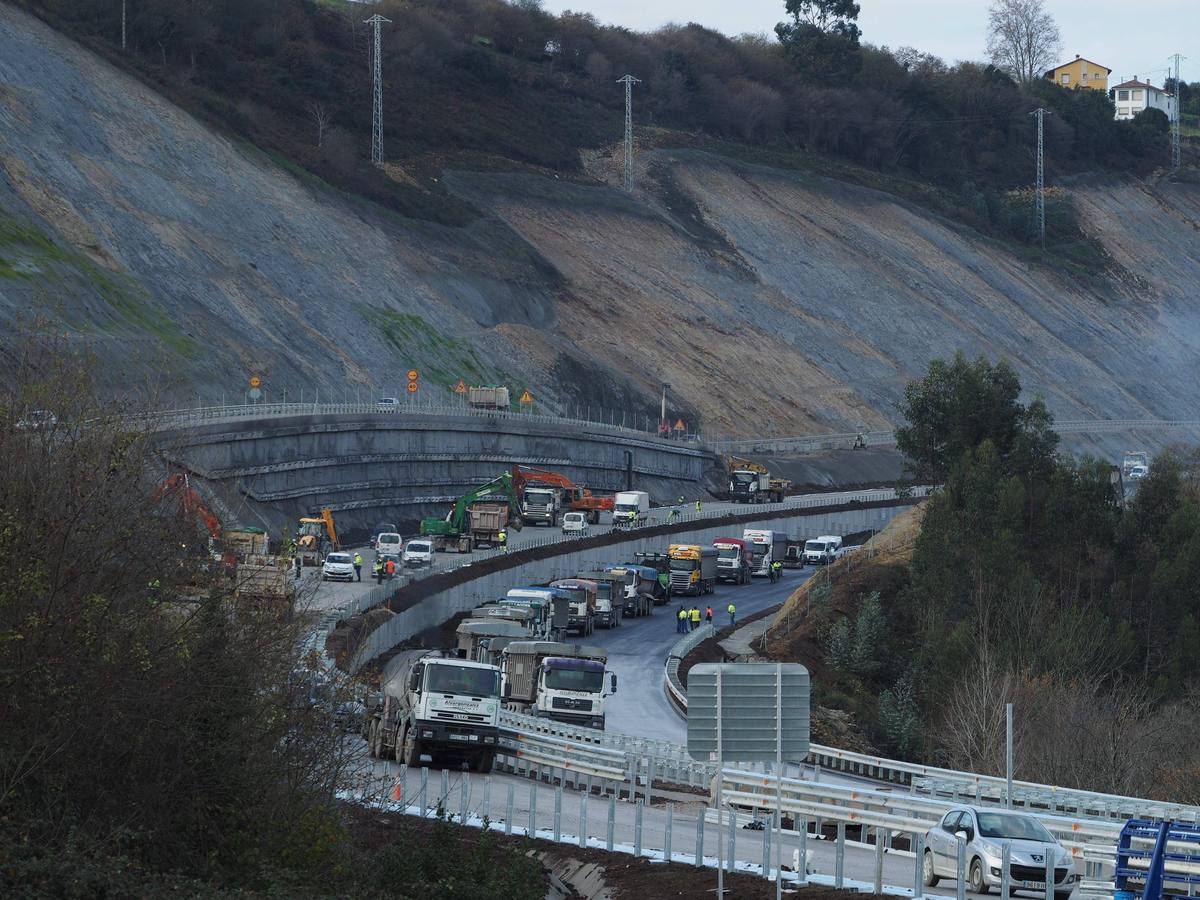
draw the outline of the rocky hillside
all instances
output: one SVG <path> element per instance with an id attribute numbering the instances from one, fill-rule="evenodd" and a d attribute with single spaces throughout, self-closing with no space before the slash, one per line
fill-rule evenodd
<path id="1" fill-rule="evenodd" d="M 1060 417 L 1195 417 L 1189 385 L 1196 382 L 1200 321 L 1194 301 L 1200 277 L 1200 180 L 1071 184 L 1086 230 L 1107 253 L 1107 273 L 1047 270 L 1016 251 L 882 191 L 692 150 L 659 149 L 642 155 L 636 195 L 620 192 L 610 158 L 586 159 L 586 177 L 570 179 L 551 173 L 446 171 L 441 183 L 484 215 L 462 227 L 405 219 L 339 193 L 203 126 L 155 93 L 23 13 L 0 3 L 0 310 L 10 335 L 15 322 L 41 315 L 97 355 L 113 390 L 140 383 L 178 403 L 241 398 L 249 374 L 262 374 L 269 398 L 398 394 L 407 367 L 420 368 L 427 399 L 463 379 L 530 388 L 544 407 L 656 417 L 658 384 L 667 380 L 686 417 L 710 431 L 741 435 L 887 426 L 905 383 L 933 357 L 961 350 L 1009 356 L 1027 387 L 1042 392 Z"/>

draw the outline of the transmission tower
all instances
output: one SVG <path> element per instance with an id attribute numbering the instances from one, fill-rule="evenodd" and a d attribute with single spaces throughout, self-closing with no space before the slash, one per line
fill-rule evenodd
<path id="1" fill-rule="evenodd" d="M 123 52 L 126 50 L 126 0 L 122 0 L 121 9 L 121 48 Z"/>
<path id="2" fill-rule="evenodd" d="M 376 13 L 364 22 L 373 26 L 373 100 L 372 161 L 375 166 L 383 165 L 383 149 L 382 144 L 383 122 L 381 47 L 381 25 L 392 21 Z"/>
<path id="3" fill-rule="evenodd" d="M 628 74 L 616 82 L 625 84 L 625 121 L 624 144 L 624 188 L 626 192 L 632 193 L 633 187 L 633 143 L 632 120 L 632 85 L 642 80 Z"/>
<path id="4" fill-rule="evenodd" d="M 1180 80 L 1180 72 L 1181 54 L 1176 53 L 1173 57 L 1174 63 L 1174 101 L 1171 119 L 1171 136 L 1172 170 L 1178 170 L 1181 165 L 1181 112 L 1182 94 Z"/>
<path id="5" fill-rule="evenodd" d="M 1037 167 L 1036 184 L 1036 217 L 1041 247 L 1045 250 L 1045 197 L 1044 174 L 1044 117 L 1053 112 L 1040 107 L 1029 114 L 1037 117 L 1038 125 Z"/>

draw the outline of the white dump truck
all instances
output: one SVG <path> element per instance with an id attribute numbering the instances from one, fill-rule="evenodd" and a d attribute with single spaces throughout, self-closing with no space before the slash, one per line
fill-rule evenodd
<path id="1" fill-rule="evenodd" d="M 364 719 L 363 733 L 373 757 L 396 760 L 412 767 L 420 766 L 423 754 L 431 757 L 434 766 L 459 768 L 466 761 L 476 771 L 484 773 L 491 771 L 498 742 L 501 674 L 497 666 L 446 656 L 439 651 L 413 650 L 400 652 L 386 665 L 381 677 L 381 689 L 373 708 Z"/>
<path id="2" fill-rule="evenodd" d="M 770 576 L 771 564 L 777 561 L 782 563 L 786 555 L 787 545 L 787 533 L 755 529 L 746 529 L 743 533 L 743 540 L 748 543 L 752 558 L 752 576 Z"/>
<path id="3" fill-rule="evenodd" d="M 535 716 L 602 730 L 605 723 L 605 703 L 608 696 L 616 692 L 616 674 L 606 672 L 607 652 L 602 648 L 547 641 L 510 642 L 504 649 L 502 663 L 503 682 L 502 695 L 505 708 Z"/>
<path id="4" fill-rule="evenodd" d="M 643 491 L 616 492 L 614 499 L 613 514 L 613 527 L 630 528 L 646 521 L 649 515 L 650 507 L 650 498 L 648 493 Z"/>

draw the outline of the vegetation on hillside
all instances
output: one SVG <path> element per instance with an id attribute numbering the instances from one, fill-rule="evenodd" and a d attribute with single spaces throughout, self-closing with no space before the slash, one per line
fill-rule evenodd
<path id="1" fill-rule="evenodd" d="M 348 783 L 353 748 L 333 717 L 339 690 L 326 685 L 318 695 L 300 646 L 305 623 L 238 600 L 207 550 L 207 534 L 170 492 L 157 500 L 155 487 L 164 476 L 147 435 L 129 428 L 133 411 L 93 399 L 89 364 L 72 357 L 60 340 L 35 338 L 8 358 L 0 407 L 0 806 L 0 892 L 4 897 L 292 896 L 541 897 L 544 889 L 540 865 L 519 851 L 444 823 L 429 840 L 402 827 L 364 847 L 362 821 L 336 798 Z"/>
<path id="2" fill-rule="evenodd" d="M 1158 796 L 1189 802 L 1200 800 L 1200 752 L 1169 737 L 1200 730 L 1200 594 L 1200 452 L 1179 450 L 1161 454 L 1127 506 L 1113 487 L 1111 466 L 1088 458 L 1078 462 L 1056 454 L 1057 437 L 1040 400 L 1021 405 L 1019 381 L 1006 362 L 968 361 L 960 355 L 950 362 L 935 361 L 924 379 L 909 386 L 903 407 L 908 424 L 898 431 L 898 442 L 916 473 L 945 480 L 945 488 L 928 501 L 910 564 L 873 565 L 865 560 L 845 577 L 814 589 L 808 633 L 827 679 L 822 700 L 854 709 L 884 749 L 973 771 L 1000 773 L 1003 763 L 1004 704 L 1016 703 L 1018 776 L 1063 785 Z"/>
<path id="3" fill-rule="evenodd" d="M 620 141 L 624 89 L 615 80 L 627 72 L 637 75 L 635 119 L 642 145 L 732 141 L 762 149 L 826 154 L 862 167 L 928 181 L 953 194 L 953 211 L 976 228 L 1028 239 L 1032 206 L 1020 191 L 1032 182 L 1035 126 L 1029 111 L 1047 105 L 1047 154 L 1050 176 L 1086 171 L 1146 172 L 1167 161 L 1166 137 L 1144 123 L 1115 123 L 1111 99 L 1099 92 L 1066 90 L 1042 79 L 1021 87 L 994 66 L 975 63 L 950 64 L 917 50 L 860 45 L 856 4 L 843 0 L 790 0 L 780 8 L 779 41 L 751 35 L 729 38 L 697 24 L 669 26 L 647 35 L 601 25 L 587 14 L 550 15 L 534 0 L 385 0 L 366 11 L 361 4 L 304 0 L 150 0 L 129 4 L 129 52 L 119 54 L 119 5 L 105 0 L 21 0 L 65 29 L 127 62 L 195 110 L 343 189 L 372 198 L 400 212 L 452 223 L 466 221 L 472 211 L 447 196 L 435 180 L 447 163 L 485 167 L 526 165 L 577 173 L 580 148 L 608 148 Z M 380 172 L 369 165 L 371 102 L 367 11 L 393 20 L 383 31 L 385 157 L 394 164 Z M 1051 240 L 1078 236 L 1068 210 L 1057 216 L 1051 202 Z"/>

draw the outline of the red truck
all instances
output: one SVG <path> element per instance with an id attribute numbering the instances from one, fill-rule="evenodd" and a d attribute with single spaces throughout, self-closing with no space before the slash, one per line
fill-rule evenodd
<path id="1" fill-rule="evenodd" d="M 719 537 L 712 542 L 718 552 L 717 569 L 717 580 L 745 584 L 750 580 L 754 567 L 752 549 L 750 543 L 740 538 Z"/>

